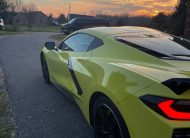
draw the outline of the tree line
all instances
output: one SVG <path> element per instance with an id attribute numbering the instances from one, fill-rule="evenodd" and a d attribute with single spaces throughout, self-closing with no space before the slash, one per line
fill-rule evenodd
<path id="1" fill-rule="evenodd" d="M 190 0 L 178 0 L 178 2 L 176 6 L 174 11 L 169 15 L 167 15 L 163 12 L 160 12 L 159 14 L 152 18 L 153 25 L 152 23 L 152 25 L 153 27 L 162 31 L 165 31 L 172 34 L 177 35 L 182 35 L 184 34 L 186 19 L 188 9 L 188 5 L 190 8 Z"/>
<path id="2" fill-rule="evenodd" d="M 183 35 L 184 33 L 186 18 L 188 6 L 190 7 L 190 0 L 178 0 L 177 5 L 176 3 L 175 9 L 171 14 L 167 14 L 163 12 L 160 12 L 156 15 L 152 17 L 140 16 L 134 17 L 130 17 L 126 14 L 127 15 L 116 16 L 118 15 L 113 16 L 115 15 L 109 16 L 111 15 L 97 15 L 97 17 L 99 17 L 104 18 L 109 20 L 112 26 L 122 26 L 126 25 L 133 26 L 139 26 L 148 27 L 163 31 L 171 34 L 178 35 Z"/>
<path id="3" fill-rule="evenodd" d="M 190 2 L 189 3 L 190 0 L 178 0 L 178 2 L 176 5 L 175 9 L 172 13 L 168 15 L 163 12 L 157 13 L 159 14 L 153 17 L 140 16 L 136 17 L 130 17 L 126 14 L 120 16 L 116 15 L 106 15 L 100 14 L 102 15 L 96 15 L 96 17 L 104 18 L 105 19 L 109 20 L 112 26 L 121 26 L 125 25 L 136 26 L 141 26 L 154 28 L 163 31 L 176 35 L 183 35 L 185 27 L 185 23 L 187 11 L 187 8 Z M 32 3 L 28 4 L 23 4 L 22 0 L 1 0 L 0 3 L 0 13 L 1 15 L 7 23 L 11 24 L 12 20 L 12 18 L 16 13 L 20 12 L 27 13 L 28 17 L 28 20 L 31 20 L 31 13 L 37 10 L 36 5 Z M 55 21 L 59 23 L 60 24 L 64 23 L 67 21 L 65 15 L 61 13 L 56 19 L 51 13 L 48 17 L 48 22 L 49 20 L 50 26 Z"/>

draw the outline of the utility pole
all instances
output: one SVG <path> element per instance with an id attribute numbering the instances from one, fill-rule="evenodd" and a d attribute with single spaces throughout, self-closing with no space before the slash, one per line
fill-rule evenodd
<path id="1" fill-rule="evenodd" d="M 70 17 L 71 7 L 70 1 L 69 0 L 69 4 L 68 15 L 68 23 L 70 21 Z"/>

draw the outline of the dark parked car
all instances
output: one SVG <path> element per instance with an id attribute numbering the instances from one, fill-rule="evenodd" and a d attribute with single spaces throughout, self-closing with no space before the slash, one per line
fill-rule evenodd
<path id="1" fill-rule="evenodd" d="M 66 24 L 62 24 L 61 27 L 61 32 L 65 33 L 67 35 L 74 31 L 86 28 L 96 27 L 105 26 L 110 26 L 110 25 L 109 21 L 104 19 L 98 18 L 75 18 L 73 19 L 67 23 Z"/>

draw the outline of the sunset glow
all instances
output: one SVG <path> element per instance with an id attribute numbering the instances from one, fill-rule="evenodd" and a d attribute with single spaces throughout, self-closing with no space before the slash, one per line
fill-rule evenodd
<path id="1" fill-rule="evenodd" d="M 123 14 L 127 14 L 130 16 L 137 16 L 141 15 L 152 16 L 156 15 L 160 11 L 162 11 L 166 13 L 171 13 L 174 9 L 175 6 L 177 2 L 177 0 L 95 0 L 67 0 L 33 0 L 32 2 L 36 4 L 37 5 L 37 9 L 42 11 L 47 14 L 52 14 L 57 17 L 60 13 L 64 13 L 66 15 L 68 14 L 69 4 L 70 1 L 71 9 L 71 13 L 86 14 L 94 15 L 99 14 L 119 15 Z M 23 0 L 24 3 L 29 3 L 32 1 L 28 0 Z"/>

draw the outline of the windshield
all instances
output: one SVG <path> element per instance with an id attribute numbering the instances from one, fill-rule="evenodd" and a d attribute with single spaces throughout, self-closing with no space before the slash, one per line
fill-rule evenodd
<path id="1" fill-rule="evenodd" d="M 190 41 L 184 39 L 179 37 L 173 36 L 163 33 L 159 32 L 153 33 L 143 32 L 145 33 L 139 34 L 140 33 L 136 34 L 137 33 L 126 34 L 115 36 L 116 40 L 138 49 L 149 54 L 159 57 L 163 58 L 164 57 L 183 58 L 190 59 Z"/>

